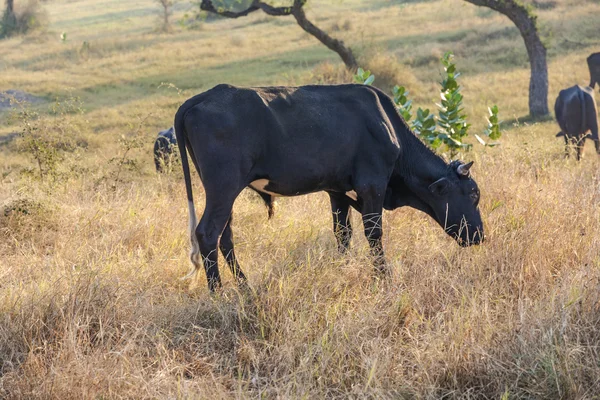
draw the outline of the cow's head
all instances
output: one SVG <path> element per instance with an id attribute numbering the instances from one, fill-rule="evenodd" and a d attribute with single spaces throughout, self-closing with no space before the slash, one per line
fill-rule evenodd
<path id="1" fill-rule="evenodd" d="M 480 198 L 480 193 L 476 182 L 471 178 L 469 170 L 474 163 L 463 164 L 459 161 L 455 161 L 449 164 L 446 174 L 428 186 L 428 194 L 423 199 L 431 209 L 434 218 L 445 230 L 451 236 L 457 240 L 460 245 L 465 246 L 478 244 L 484 240 L 483 224 L 478 206 Z"/>
<path id="2" fill-rule="evenodd" d="M 448 166 L 444 174 L 425 182 L 421 180 L 417 182 L 390 181 L 390 186 L 386 195 L 386 202 L 385 207 L 389 209 L 407 205 L 418 209 L 428 214 L 440 224 L 447 234 L 454 238 L 462 247 L 481 243 L 484 239 L 483 225 L 478 205 L 480 197 L 480 193 L 476 182 L 471 178 L 469 170 L 474 163 L 463 164 L 459 161 L 453 161 Z"/>

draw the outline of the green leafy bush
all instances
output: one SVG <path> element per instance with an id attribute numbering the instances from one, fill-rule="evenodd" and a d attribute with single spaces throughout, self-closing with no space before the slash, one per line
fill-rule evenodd
<path id="1" fill-rule="evenodd" d="M 415 119 L 411 122 L 413 117 L 412 110 L 412 101 L 408 97 L 409 93 L 405 87 L 396 85 L 392 91 L 393 99 L 399 112 L 412 129 L 427 145 L 436 150 L 446 150 L 451 158 L 456 157 L 460 151 L 467 151 L 473 146 L 469 143 L 465 143 L 471 125 L 467 120 L 467 116 L 464 112 L 463 99 L 460 86 L 457 79 L 460 75 L 453 60 L 452 52 L 446 52 L 441 59 L 445 74 L 441 83 L 440 95 L 441 101 L 437 104 L 438 110 L 438 118 L 428 109 L 418 108 Z M 496 141 L 501 137 L 498 114 L 498 107 L 494 105 L 488 109 L 490 114 L 487 120 L 488 124 L 483 133 L 489 140 Z M 370 72 L 359 68 L 354 78 L 355 82 L 371 85 L 376 77 Z M 485 146 L 495 146 L 499 144 L 484 141 L 479 135 L 474 135 L 478 142 Z"/>
<path id="2" fill-rule="evenodd" d="M 357 83 L 368 85 L 372 84 L 375 78 L 375 76 L 371 74 L 371 72 L 367 70 L 366 71 L 361 68 L 358 68 L 357 72 L 354 76 L 354 81 Z"/>

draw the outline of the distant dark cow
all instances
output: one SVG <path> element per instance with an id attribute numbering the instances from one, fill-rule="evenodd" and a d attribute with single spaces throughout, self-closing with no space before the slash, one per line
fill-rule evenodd
<path id="1" fill-rule="evenodd" d="M 600 144 L 598 136 L 598 124 L 597 111 L 592 88 L 577 85 L 560 91 L 555 103 L 555 115 L 561 130 L 556 136 L 564 136 L 566 148 L 565 149 L 565 155 L 569 156 L 569 145 L 575 145 L 577 160 L 580 160 L 586 137 L 594 140 L 597 153 L 600 154 Z M 591 131 L 590 135 L 586 135 L 588 131 Z"/>
<path id="2" fill-rule="evenodd" d="M 329 194 L 333 216 L 333 227 L 340 251 L 348 249 L 352 232 L 349 216 L 349 206 L 361 213 L 376 270 L 383 273 L 387 272 L 382 245 L 382 211 L 409 205 L 428 214 L 463 246 L 480 243 L 483 239 L 483 226 L 478 206 L 480 194 L 477 184 L 470 176 L 469 170 L 473 163 L 465 164 L 455 161 L 448 164 L 424 145 L 412 132 L 398 113 L 392 100 L 378 89 L 364 85 L 241 88 L 226 85 L 219 85 L 212 89 L 189 99 L 180 107 L 175 117 L 175 127 L 187 191 L 190 225 L 192 270 L 187 277 L 193 277 L 203 264 L 207 277 L 209 289 L 213 290 L 221 284 L 217 263 L 217 246 L 221 251 L 238 282 L 246 281 L 235 256 L 231 228 L 232 207 L 236 198 L 246 186 L 260 193 L 267 203 L 271 204 L 271 196 L 292 196 L 324 191 Z M 206 196 L 205 210 L 198 225 L 196 220 L 186 147 L 203 183 Z"/>
<path id="3" fill-rule="evenodd" d="M 590 82 L 589 86 L 593 89 L 595 88 L 595 83 L 599 83 L 600 86 L 600 52 L 596 53 L 592 53 L 587 59 L 587 61 L 590 73 Z"/>
<path id="4" fill-rule="evenodd" d="M 173 126 L 171 128 L 159 132 L 158 136 L 155 141 L 154 148 L 154 157 L 155 165 L 157 172 L 164 172 L 164 168 L 170 166 L 171 161 L 174 154 L 174 148 L 177 142 Z"/>

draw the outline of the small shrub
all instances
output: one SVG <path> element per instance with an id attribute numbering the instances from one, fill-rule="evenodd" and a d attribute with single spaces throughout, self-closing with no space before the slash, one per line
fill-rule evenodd
<path id="1" fill-rule="evenodd" d="M 358 68 L 357 72 L 354 76 L 354 82 L 366 85 L 370 85 L 374 82 L 375 76 L 371 74 L 372 73 L 368 70 L 363 70 L 362 68 Z"/>
<path id="2" fill-rule="evenodd" d="M 195 12 L 191 14 L 186 12 L 178 22 L 179 26 L 184 29 L 195 30 L 204 30 L 204 24 L 207 18 L 207 13 L 203 11 Z"/>
<path id="3" fill-rule="evenodd" d="M 45 234 L 43 232 L 56 230 L 57 226 L 56 214 L 52 208 L 41 202 L 27 198 L 17 198 L 4 205 L 0 214 L 0 238 L 11 242 L 15 239 L 18 241 L 29 240 L 37 236 Z"/>
<path id="4" fill-rule="evenodd" d="M 0 38 L 8 37 L 25 34 L 36 30 L 40 30 L 48 26 L 48 17 L 46 12 L 37 0 L 30 0 L 20 7 L 21 2 L 18 3 L 12 13 L 6 8 L 3 13 L 2 18 L 0 21 Z"/>
<path id="5" fill-rule="evenodd" d="M 4 206 L 3 211 L 3 215 L 8 218 L 17 217 L 21 215 L 34 215 L 39 213 L 43 211 L 44 207 L 38 202 L 33 201 L 29 199 L 18 199 L 11 202 Z"/>
<path id="6" fill-rule="evenodd" d="M 418 79 L 414 76 L 410 70 L 398 62 L 396 58 L 390 55 L 377 52 L 365 59 L 365 63 L 364 64 L 368 70 L 372 72 L 377 78 L 373 85 L 386 92 L 390 92 L 398 82 L 402 82 L 405 87 L 412 88 L 419 87 Z"/>
<path id="7" fill-rule="evenodd" d="M 501 136 L 500 125 L 499 127 L 500 122 L 498 116 L 498 105 L 493 106 L 488 108 L 489 116 L 487 119 L 488 124 L 486 128 L 483 133 L 487 137 L 492 140 L 498 140 Z M 483 145 L 491 147 L 498 145 L 498 143 L 494 143 L 486 142 L 479 136 L 475 134 L 476 139 Z"/>
<path id="8" fill-rule="evenodd" d="M 441 89 L 440 93 L 441 101 L 438 105 L 438 115 L 437 120 L 429 109 L 418 109 L 415 120 L 410 123 L 411 128 L 429 146 L 434 149 L 438 149 L 444 144 L 451 158 L 455 158 L 461 150 L 469 150 L 472 145 L 464 142 L 471 125 L 467 121 L 467 116 L 462 105 L 463 98 L 457 79 L 460 75 L 452 60 L 454 55 L 448 51 L 441 59 L 445 72 L 445 76 L 441 83 Z M 408 92 L 405 87 L 396 85 L 392 90 L 393 99 L 400 113 L 408 124 L 412 118 L 412 101 L 408 99 Z M 495 105 L 489 109 L 490 115 L 487 120 L 488 124 L 483 134 L 494 141 L 500 138 L 501 134 L 498 116 L 498 107 Z M 354 78 L 355 82 L 366 84 L 373 84 L 375 77 L 371 72 L 359 68 Z M 494 146 L 499 143 L 486 143 L 480 136 L 475 135 L 478 142 L 485 146 Z"/>
<path id="9" fill-rule="evenodd" d="M 172 8 L 175 2 L 174 0 L 156 0 L 160 8 L 159 16 L 160 20 L 159 24 L 160 26 L 159 30 L 164 33 L 171 33 L 173 30 L 172 26 L 170 22 L 170 18 L 172 14 Z"/>
<path id="10" fill-rule="evenodd" d="M 408 122 L 413 117 L 411 112 L 412 108 L 412 100 L 408 100 L 407 95 L 408 97 L 409 91 L 404 88 L 406 87 L 396 85 L 392 90 L 393 96 L 394 101 L 404 119 Z"/>
<path id="11" fill-rule="evenodd" d="M 346 83 L 352 80 L 353 76 L 343 64 L 334 64 L 330 62 L 323 62 L 314 67 L 311 73 L 310 81 L 320 84 L 341 84 Z"/>
<path id="12" fill-rule="evenodd" d="M 122 182 L 123 178 L 123 173 L 126 171 L 136 174 L 140 174 L 142 166 L 139 161 L 135 156 L 135 151 L 146 148 L 147 144 L 147 140 L 143 134 L 147 120 L 152 116 L 152 112 L 144 116 L 138 116 L 138 121 L 137 125 L 130 123 L 129 126 L 132 132 L 128 135 L 122 135 L 118 142 L 121 150 L 121 154 L 111 158 L 108 163 L 114 167 L 105 178 L 112 180 L 111 189 L 116 189 L 118 183 Z"/>
<path id="13" fill-rule="evenodd" d="M 445 144 L 450 151 L 451 158 L 454 158 L 461 149 L 468 149 L 472 145 L 464 143 L 464 139 L 468 135 L 468 131 L 471 125 L 467 123 L 466 114 L 463 113 L 462 103 L 463 99 L 457 79 L 461 74 L 456 70 L 456 66 L 452 61 L 454 55 L 450 52 L 446 52 L 441 60 L 446 75 L 441 84 L 441 103 L 437 105 L 439 110 L 438 115 L 438 125 L 442 131 L 430 142 L 435 143 Z"/>
<path id="14" fill-rule="evenodd" d="M 81 149 L 87 148 L 87 143 L 79 134 L 86 128 L 69 116 L 83 113 L 82 105 L 79 98 L 71 96 L 63 100 L 57 99 L 49 108 L 50 117 L 41 118 L 38 112 L 20 103 L 21 107 L 12 118 L 17 120 L 21 126 L 20 139 L 18 146 L 21 152 L 28 154 L 34 161 L 36 168 L 23 170 L 28 174 L 53 184 L 58 177 L 63 175 L 59 169 L 60 165 L 64 159 L 66 153 L 73 153 Z"/>
<path id="15" fill-rule="evenodd" d="M 436 122 L 434 114 L 428 109 L 423 110 L 423 109 L 419 107 L 415 121 L 411 124 L 411 128 L 420 135 L 423 140 L 432 148 L 438 148 L 441 142 L 436 133 Z"/>

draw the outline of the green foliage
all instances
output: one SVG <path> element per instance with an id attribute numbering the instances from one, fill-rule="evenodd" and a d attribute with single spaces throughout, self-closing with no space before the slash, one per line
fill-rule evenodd
<path id="1" fill-rule="evenodd" d="M 499 124 L 500 122 L 498 116 L 498 107 L 499 106 L 495 105 L 490 108 L 488 108 L 489 116 L 487 119 L 488 124 L 486 128 L 483 133 L 487 137 L 492 140 L 497 140 L 501 137 L 501 133 Z M 483 145 L 491 147 L 498 145 L 500 143 L 493 143 L 485 142 L 479 135 L 475 135 L 476 139 Z"/>
<path id="2" fill-rule="evenodd" d="M 460 75 L 453 60 L 452 52 L 446 52 L 441 59 L 445 73 L 444 78 L 441 83 L 440 95 L 441 101 L 438 105 L 438 118 L 428 109 L 418 108 L 415 118 L 410 125 L 411 129 L 430 147 L 437 150 L 444 149 L 449 152 L 449 157 L 454 158 L 463 150 L 469 150 L 473 145 L 463 142 L 468 136 L 468 132 L 471 125 L 467 122 L 467 116 L 464 112 L 461 89 L 457 79 Z M 397 85 L 392 89 L 393 100 L 397 107 L 399 112 L 407 123 L 412 120 L 412 102 L 408 97 L 409 93 L 405 87 Z M 491 140 L 496 141 L 501 137 L 498 115 L 498 107 L 495 105 L 489 109 L 490 115 L 487 120 L 488 125 L 483 134 Z M 359 68 L 354 78 L 355 83 L 371 84 L 375 78 L 370 72 Z M 476 139 L 483 145 L 491 147 L 499 143 L 486 143 L 480 136 L 475 135 Z"/>
<path id="3" fill-rule="evenodd" d="M 470 126 L 467 122 L 462 106 L 463 97 L 460 93 L 460 87 L 456 79 L 461 75 L 456 69 L 456 65 L 452 62 L 453 54 L 447 51 L 441 59 L 446 75 L 441 84 L 441 103 L 437 105 L 439 110 L 438 115 L 438 125 L 442 132 L 437 136 L 442 143 L 446 145 L 450 152 L 450 157 L 454 158 L 461 149 L 468 149 L 471 145 L 462 142 L 467 135 Z"/>
<path id="4" fill-rule="evenodd" d="M 417 115 L 415 120 L 411 125 L 411 127 L 415 133 L 421 137 L 429 146 L 435 149 L 439 148 L 442 143 L 441 139 L 438 137 L 438 133 L 436 131 L 436 122 L 434 114 L 428 109 L 423 110 L 420 106 L 417 111 Z"/>
<path id="5" fill-rule="evenodd" d="M 371 74 L 372 73 L 368 70 L 363 70 L 362 68 L 358 68 L 357 72 L 354 76 L 354 82 L 367 85 L 370 85 L 374 82 L 375 76 Z"/>
<path id="6" fill-rule="evenodd" d="M 401 115 L 402 115 L 406 122 L 410 121 L 412 117 L 411 108 L 412 110 L 412 100 L 408 100 L 407 96 L 409 95 L 409 91 L 402 86 L 395 85 L 392 90 L 393 94 L 393 99 Z"/>

